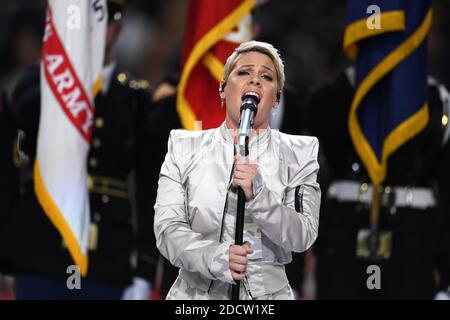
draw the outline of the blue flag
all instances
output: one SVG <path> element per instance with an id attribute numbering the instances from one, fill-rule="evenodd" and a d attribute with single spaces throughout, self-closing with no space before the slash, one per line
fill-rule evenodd
<path id="1" fill-rule="evenodd" d="M 432 19 L 431 0 L 348 0 L 348 25 L 345 32 L 344 43 L 344 51 L 356 63 L 356 85 L 348 122 L 350 135 L 356 150 L 364 164 L 374 185 L 381 185 L 385 178 L 388 157 L 403 144 L 425 128 L 429 118 L 427 98 L 426 36 L 430 28 Z"/>

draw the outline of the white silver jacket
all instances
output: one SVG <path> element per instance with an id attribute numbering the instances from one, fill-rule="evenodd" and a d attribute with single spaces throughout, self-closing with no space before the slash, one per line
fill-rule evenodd
<path id="1" fill-rule="evenodd" d="M 228 250 L 232 242 L 223 240 L 223 234 L 231 175 L 233 166 L 234 146 L 232 136 L 223 123 L 219 128 L 201 131 L 172 130 L 169 138 L 167 155 L 161 169 L 155 212 L 154 228 L 158 249 L 174 265 L 181 268 L 179 276 L 187 282 L 190 287 L 208 291 L 211 287 L 212 279 L 234 284 L 228 264 Z M 252 238 L 252 246 L 255 252 L 248 256 L 249 264 L 254 263 L 264 266 L 275 266 L 266 270 L 273 279 L 264 279 L 265 286 L 255 282 L 252 289 L 259 295 L 265 294 L 280 288 L 287 283 L 283 265 L 291 261 L 291 251 L 300 252 L 307 250 L 314 242 L 318 233 L 320 201 L 320 189 L 317 178 L 319 167 L 317 159 L 318 149 L 318 140 L 314 137 L 287 135 L 269 128 L 251 139 L 249 143 L 250 159 L 258 164 L 258 170 L 253 180 L 253 189 L 254 197 L 246 203 L 245 213 L 258 227 L 251 235 L 258 235 Z M 280 266 L 281 277 L 276 266 Z"/>

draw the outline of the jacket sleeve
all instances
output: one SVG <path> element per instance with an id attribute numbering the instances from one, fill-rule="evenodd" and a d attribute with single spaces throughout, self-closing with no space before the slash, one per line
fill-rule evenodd
<path id="1" fill-rule="evenodd" d="M 317 179 L 319 167 L 317 157 L 319 145 L 317 138 L 312 138 L 308 144 L 301 148 L 293 148 L 294 157 L 285 157 L 285 161 L 290 161 L 284 165 L 288 168 L 288 184 L 282 199 L 267 187 L 261 175 L 258 170 L 253 180 L 254 198 L 246 204 L 246 210 L 255 220 L 261 228 L 263 233 L 274 243 L 288 250 L 298 252 L 306 251 L 316 240 L 318 233 L 319 216 L 321 192 Z"/>
<path id="2" fill-rule="evenodd" d="M 186 199 L 186 191 L 182 182 L 180 169 L 177 163 L 177 141 L 175 138 L 174 131 L 172 131 L 169 138 L 167 155 L 161 169 L 158 185 L 158 189 L 155 210 L 154 230 L 158 249 L 172 264 L 191 272 L 198 272 L 208 278 L 215 280 L 222 280 L 230 283 L 234 283 L 229 268 L 229 256 L 228 254 L 230 243 L 221 243 L 217 241 L 204 239 L 203 235 L 192 231 L 185 205 Z M 184 140 L 178 140 L 181 144 Z"/>

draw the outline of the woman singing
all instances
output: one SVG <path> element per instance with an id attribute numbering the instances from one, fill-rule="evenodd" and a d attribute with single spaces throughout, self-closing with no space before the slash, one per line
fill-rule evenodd
<path id="1" fill-rule="evenodd" d="M 227 60 L 219 90 L 222 105 L 226 106 L 226 120 L 219 128 L 201 131 L 173 130 L 170 135 L 167 155 L 161 169 L 155 212 L 154 228 L 159 250 L 174 265 L 180 268 L 180 272 L 166 299 L 229 299 L 233 280 L 241 280 L 240 299 L 294 299 L 283 265 L 291 262 L 291 251 L 304 252 L 315 242 L 318 230 L 320 199 L 320 188 L 316 178 L 319 168 L 317 160 L 318 140 L 313 137 L 289 135 L 270 129 L 268 125 L 271 110 L 277 106 L 285 80 L 283 63 L 276 49 L 268 43 L 251 41 L 240 45 Z M 237 132 L 243 96 L 251 96 L 254 100 L 259 101 L 248 146 L 249 157 L 236 157 Z M 234 245 L 237 198 L 237 190 L 239 186 L 244 190 L 245 200 L 244 246 Z"/>

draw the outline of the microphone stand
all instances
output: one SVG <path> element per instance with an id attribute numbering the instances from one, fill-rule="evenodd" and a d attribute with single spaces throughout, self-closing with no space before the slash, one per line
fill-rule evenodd
<path id="1" fill-rule="evenodd" d="M 235 234 L 235 245 L 243 245 L 243 232 L 245 212 L 245 195 L 243 190 L 239 185 L 237 192 L 238 192 L 237 209 L 236 217 Z M 240 284 L 240 280 L 235 280 L 236 284 L 232 286 L 232 290 L 231 299 L 234 300 L 239 300 Z M 248 156 L 248 136 L 245 139 L 245 145 L 243 149 L 241 145 L 239 149 L 240 156 Z"/>
<path id="2" fill-rule="evenodd" d="M 248 156 L 249 153 L 248 146 L 249 137 L 253 126 L 253 119 L 257 111 L 257 105 L 259 102 L 259 97 L 249 94 L 242 97 L 242 103 L 240 113 L 241 113 L 238 134 L 238 138 L 239 156 L 242 157 Z M 245 203 L 246 199 L 242 188 L 239 185 L 238 190 L 238 195 L 236 219 L 235 234 L 235 245 L 243 245 L 243 234 L 245 210 Z M 239 300 L 240 286 L 240 281 L 236 280 L 236 285 L 232 286 L 231 300 Z"/>

